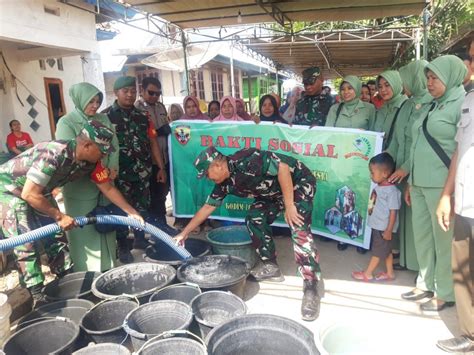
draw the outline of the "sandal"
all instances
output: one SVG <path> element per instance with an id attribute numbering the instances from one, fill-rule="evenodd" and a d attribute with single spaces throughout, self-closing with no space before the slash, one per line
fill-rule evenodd
<path id="1" fill-rule="evenodd" d="M 201 232 L 201 226 L 199 226 L 197 227 L 191 231 L 191 234 L 196 235 L 200 234 Z"/>
<path id="2" fill-rule="evenodd" d="M 366 276 L 364 271 L 353 271 L 351 275 L 354 279 L 359 281 L 370 282 L 374 280 L 374 278 L 369 278 Z"/>
<path id="3" fill-rule="evenodd" d="M 375 276 L 375 281 L 391 281 L 395 280 L 395 277 L 393 277 L 389 276 L 386 272 L 381 272 L 376 275 Z"/>

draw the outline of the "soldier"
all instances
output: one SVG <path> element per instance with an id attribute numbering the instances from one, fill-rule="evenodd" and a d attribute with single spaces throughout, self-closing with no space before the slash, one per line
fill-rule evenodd
<path id="1" fill-rule="evenodd" d="M 152 121 L 140 110 L 134 107 L 137 93 L 136 88 L 136 78 L 127 76 L 117 78 L 114 84 L 114 92 L 117 98 L 112 105 L 104 110 L 115 127 L 120 149 L 119 160 L 119 173 L 116 183 L 118 188 L 132 206 L 145 215 L 150 207 L 150 177 L 152 173 L 152 156 L 159 168 L 156 178 L 157 182 L 166 183 L 166 172 L 160 152 L 155 129 Z M 119 259 L 122 263 L 129 263 L 133 261 L 133 257 L 130 252 L 131 248 L 127 239 L 129 229 L 119 229 L 117 233 L 117 239 Z M 148 244 L 144 236 L 144 232 L 134 230 L 135 239 L 133 243 L 133 249 L 145 249 Z"/>
<path id="2" fill-rule="evenodd" d="M 165 106 L 159 101 L 162 91 L 162 87 L 160 82 L 157 78 L 151 77 L 145 77 L 142 82 L 142 94 L 135 104 L 136 108 L 148 114 L 156 129 L 157 135 L 156 139 L 159 145 L 161 157 L 165 166 L 166 175 L 169 176 L 168 148 L 167 139 L 171 132 L 169 124 L 167 112 Z M 166 200 L 169 189 L 169 180 L 162 182 L 157 182 L 156 177 L 159 168 L 155 160 L 152 166 L 152 172 L 150 180 L 150 190 L 151 202 L 149 212 L 158 223 L 160 228 L 167 227 L 166 214 Z"/>
<path id="3" fill-rule="evenodd" d="M 143 223 L 143 219 L 138 214 L 125 200 L 116 188 L 110 183 L 107 170 L 102 166 L 101 159 L 113 150 L 111 143 L 114 133 L 97 121 L 92 121 L 84 126 L 78 137 L 72 140 L 54 141 L 41 143 L 12 159 L 0 166 L 0 205 L 2 220 L 1 237 L 14 237 L 40 227 L 44 224 L 57 222 L 64 231 L 74 228 L 76 224 L 73 218 L 63 213 L 55 206 L 51 196 L 53 189 L 62 186 L 83 176 L 89 176 L 103 194 L 132 217 Z M 39 251 L 40 243 L 34 242 L 25 244 L 14 249 L 20 276 L 20 283 L 28 288 L 34 296 L 39 295 L 43 285 L 44 277 L 41 268 Z M 54 242 L 50 242 L 46 249 L 49 259 L 51 271 L 56 274 L 64 273 L 72 266 L 64 250 L 64 246 Z"/>
<path id="4" fill-rule="evenodd" d="M 228 194 L 244 197 L 255 197 L 246 217 L 246 224 L 254 245 L 262 260 L 251 272 L 256 281 L 267 280 L 281 282 L 284 278 L 276 262 L 275 244 L 272 238 L 271 225 L 283 210 L 284 216 L 291 229 L 296 261 L 299 265 L 298 270 L 304 281 L 304 293 L 301 310 L 303 320 L 314 320 L 319 316 L 320 298 L 317 291 L 317 283 L 320 276 L 319 253 L 315 247 L 310 229 L 316 180 L 309 169 L 298 160 L 288 156 L 255 149 L 243 149 L 230 156 L 224 156 L 213 147 L 209 147 L 198 156 L 194 164 L 198 172 L 198 178 L 206 177 L 216 184 L 205 204 L 176 238 L 180 243 L 187 239 L 190 232 L 208 218 Z"/>
<path id="5" fill-rule="evenodd" d="M 296 103 L 296 112 L 293 124 L 311 126 L 325 126 L 326 119 L 332 102 L 331 96 L 322 94 L 322 87 L 324 80 L 323 76 L 318 67 L 311 67 L 306 69 L 302 72 L 305 91 L 303 97 Z"/>

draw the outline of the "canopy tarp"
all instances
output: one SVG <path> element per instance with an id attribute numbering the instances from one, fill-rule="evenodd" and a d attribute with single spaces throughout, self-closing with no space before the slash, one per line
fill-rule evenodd
<path id="1" fill-rule="evenodd" d="M 126 2 L 144 11 L 158 16 L 183 28 L 193 28 L 230 25 L 271 22 L 306 21 L 310 22 L 323 21 L 350 21 L 397 16 L 419 15 L 426 4 L 426 0 L 280 0 L 211 0 L 189 1 L 157 0 L 127 0 Z"/>

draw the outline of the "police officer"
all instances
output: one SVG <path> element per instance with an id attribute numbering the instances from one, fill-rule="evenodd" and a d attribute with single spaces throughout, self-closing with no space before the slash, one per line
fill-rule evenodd
<path id="1" fill-rule="evenodd" d="M 332 102 L 330 95 L 326 95 L 322 93 L 322 89 L 324 80 L 322 73 L 318 67 L 311 67 L 306 69 L 302 72 L 304 88 L 305 88 L 303 97 L 297 102 L 295 118 L 292 124 L 311 126 L 325 126 L 326 119 Z"/>
<path id="2" fill-rule="evenodd" d="M 156 140 L 158 141 L 161 157 L 165 166 L 167 176 L 169 176 L 168 147 L 167 139 L 171 132 L 169 124 L 167 112 L 165 107 L 159 100 L 162 93 L 162 87 L 161 83 L 157 78 L 151 77 L 147 77 L 142 80 L 142 89 L 141 96 L 135 103 L 136 108 L 148 114 L 155 127 L 157 134 Z M 169 182 L 168 178 L 165 182 L 158 182 L 156 178 L 158 171 L 158 167 L 157 162 L 153 162 L 152 168 L 152 172 L 150 180 L 150 192 L 151 200 L 149 212 L 158 223 L 160 228 L 167 227 L 166 216 L 166 200 L 169 189 Z"/>
<path id="3" fill-rule="evenodd" d="M 37 145 L 0 166 L 0 207 L 2 222 L 1 235 L 8 238 L 22 234 L 40 227 L 44 224 L 57 222 L 64 231 L 70 230 L 77 225 L 71 216 L 62 213 L 55 205 L 51 195 L 53 189 L 85 176 L 89 176 L 103 194 L 132 217 L 143 223 L 143 219 L 125 200 L 118 190 L 110 183 L 107 170 L 103 166 L 100 159 L 113 150 L 111 143 L 114 133 L 98 121 L 92 121 L 86 124 L 77 138 L 71 140 L 44 142 Z M 35 296 L 39 295 L 44 281 L 44 276 L 41 270 L 40 256 L 38 252 L 39 242 L 25 244 L 14 249 L 20 276 L 20 283 L 30 289 L 31 293 Z M 52 273 L 60 274 L 68 270 L 72 266 L 64 252 L 64 246 L 50 241 L 45 250 L 48 255 Z"/>
<path id="4" fill-rule="evenodd" d="M 116 183 L 118 188 L 132 206 L 142 213 L 146 213 L 149 209 L 150 203 L 150 177 L 152 173 L 152 158 L 157 164 L 159 169 L 156 178 L 157 182 L 166 183 L 166 172 L 160 152 L 154 125 L 145 113 L 134 106 L 137 94 L 135 77 L 125 76 L 117 79 L 114 84 L 114 92 L 117 98 L 112 105 L 104 110 L 115 127 L 120 149 L 119 160 L 119 173 Z M 128 229 L 119 229 L 117 233 L 117 240 L 119 259 L 122 263 L 129 263 L 133 261 L 133 257 L 130 252 L 131 246 L 127 241 Z M 148 244 L 144 236 L 144 231 L 134 231 L 135 239 L 132 248 L 139 249 L 145 249 Z"/>
<path id="5" fill-rule="evenodd" d="M 198 172 L 198 178 L 206 177 L 216 184 L 204 205 L 176 238 L 180 242 L 186 240 L 190 232 L 208 218 L 228 194 L 255 199 L 250 208 L 246 217 L 247 228 L 262 261 L 250 273 L 258 281 L 284 281 L 283 276 L 276 262 L 275 244 L 272 238 L 271 225 L 283 210 L 286 221 L 290 226 L 298 270 L 304 281 L 304 293 L 301 311 L 303 320 L 314 320 L 319 316 L 320 300 L 317 290 L 317 283 L 320 276 L 319 253 L 315 247 L 310 229 L 316 180 L 312 173 L 303 163 L 289 156 L 253 149 L 243 149 L 230 156 L 224 156 L 213 147 L 209 147 L 198 156 L 194 164 Z"/>

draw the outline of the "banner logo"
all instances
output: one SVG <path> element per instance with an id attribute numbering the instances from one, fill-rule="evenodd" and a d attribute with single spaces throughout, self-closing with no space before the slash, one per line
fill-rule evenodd
<path id="1" fill-rule="evenodd" d="M 372 146 L 369 140 L 365 137 L 357 137 L 353 142 L 353 146 L 355 149 L 355 151 L 347 153 L 343 156 L 347 159 L 353 157 L 358 157 L 367 160 L 372 150 Z"/>
<path id="2" fill-rule="evenodd" d="M 191 137 L 191 131 L 190 126 L 184 125 L 180 125 L 175 128 L 174 133 L 175 136 L 178 141 L 181 145 L 186 145 L 189 141 Z"/>

